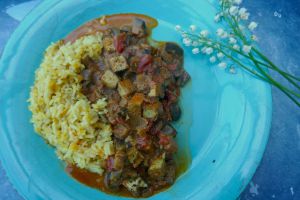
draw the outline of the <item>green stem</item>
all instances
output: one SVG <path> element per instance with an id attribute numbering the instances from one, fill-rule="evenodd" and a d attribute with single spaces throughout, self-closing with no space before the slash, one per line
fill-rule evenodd
<path id="1" fill-rule="evenodd" d="M 259 51 L 254 47 L 252 48 L 254 52 L 258 55 L 264 60 L 271 66 L 279 73 L 284 77 L 293 85 L 298 89 L 300 90 L 300 86 L 295 82 L 288 76 L 279 69 L 278 67 Z M 300 78 L 298 79 L 299 78 L 295 79 L 299 81 Z"/>
<path id="2" fill-rule="evenodd" d="M 300 102 L 296 101 L 298 100 L 294 98 L 291 94 L 292 94 L 298 97 L 299 99 L 300 97 L 300 95 L 291 91 L 276 81 L 265 72 L 258 64 L 255 60 L 253 55 L 251 52 L 249 55 L 252 59 L 253 62 L 257 68 L 260 72 L 261 73 L 273 83 L 271 84 L 275 86 L 287 95 L 299 108 L 300 106 Z"/>

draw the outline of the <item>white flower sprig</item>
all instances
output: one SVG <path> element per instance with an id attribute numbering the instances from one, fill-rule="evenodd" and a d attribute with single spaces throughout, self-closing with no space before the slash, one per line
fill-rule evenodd
<path id="1" fill-rule="evenodd" d="M 292 75 L 280 69 L 258 50 L 255 45 L 258 40 L 254 32 L 258 25 L 255 21 L 248 22 L 250 15 L 247 9 L 241 6 L 243 0 L 219 0 L 219 12 L 215 14 L 214 21 L 220 24 L 220 26 L 215 32 L 215 34 L 211 34 L 208 30 L 203 29 L 198 32 L 198 27 L 195 25 L 190 25 L 189 31 L 185 31 L 179 25 L 175 26 L 175 30 L 180 33 L 183 38 L 183 44 L 186 46 L 192 46 L 192 54 L 199 54 L 201 53 L 208 56 L 211 63 L 216 63 L 219 68 L 227 71 L 232 74 L 236 74 L 237 72 L 236 67 L 240 67 L 256 77 L 257 77 L 271 84 L 279 89 L 291 99 L 295 103 L 300 107 L 300 88 L 299 84 L 300 78 Z M 277 81 L 265 70 L 267 69 L 272 70 L 278 73 L 290 83 L 297 90 L 295 91 L 283 85 L 278 81 Z M 246 58 L 253 63 L 254 67 L 250 67 L 241 60 L 240 57 Z M 224 24 L 226 24 L 228 28 L 224 29 Z"/>

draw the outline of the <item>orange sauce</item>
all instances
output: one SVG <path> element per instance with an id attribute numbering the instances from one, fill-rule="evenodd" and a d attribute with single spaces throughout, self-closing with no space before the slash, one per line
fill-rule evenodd
<path id="1" fill-rule="evenodd" d="M 77 39 L 83 36 L 88 35 L 95 34 L 93 33 L 104 31 L 109 28 L 119 28 L 125 25 L 132 25 L 135 18 L 139 18 L 145 21 L 147 26 L 148 36 L 150 36 L 152 29 L 158 25 L 158 22 L 154 19 L 148 16 L 137 14 L 118 14 L 114 15 L 105 16 L 105 18 L 98 18 L 88 22 L 75 30 L 68 35 L 64 40 L 64 42 L 73 42 Z M 86 185 L 100 190 L 106 193 L 116 195 L 118 196 L 133 197 L 130 192 L 129 192 L 123 187 L 118 191 L 114 191 L 109 189 L 105 187 L 104 182 L 104 177 L 98 174 L 87 171 L 88 170 L 81 169 L 73 165 L 68 165 L 66 168 L 67 173 L 71 175 L 75 179 L 80 182 Z M 186 171 L 190 163 L 190 159 L 189 154 L 186 152 L 176 156 L 177 169 L 176 170 L 176 177 L 180 176 L 180 175 Z M 167 189 L 169 187 L 166 187 L 154 192 L 157 193 Z M 163 42 L 159 43 L 163 45 Z"/>

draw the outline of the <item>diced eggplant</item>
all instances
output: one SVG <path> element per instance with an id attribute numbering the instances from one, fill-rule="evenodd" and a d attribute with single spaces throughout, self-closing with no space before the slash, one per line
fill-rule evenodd
<path id="1" fill-rule="evenodd" d="M 146 24 L 144 20 L 137 18 L 135 18 L 133 22 L 132 31 L 132 33 L 136 35 L 143 36 L 147 33 L 146 30 L 147 26 L 146 28 Z"/>
<path id="2" fill-rule="evenodd" d="M 121 96 L 123 97 L 128 95 L 132 93 L 134 91 L 134 87 L 131 81 L 127 79 L 124 80 L 119 82 L 118 87 L 118 91 L 120 95 Z"/>
<path id="3" fill-rule="evenodd" d="M 183 71 L 179 77 L 178 77 L 176 82 L 178 86 L 183 87 L 190 79 L 190 75 L 185 71 Z"/>
<path id="4" fill-rule="evenodd" d="M 126 59 L 125 60 L 124 56 L 120 55 L 120 56 L 111 57 L 109 60 L 111 68 L 114 71 L 112 72 L 117 72 L 122 71 L 128 68 L 128 65 Z"/>
<path id="5" fill-rule="evenodd" d="M 166 124 L 161 130 L 162 133 L 166 135 L 168 135 L 174 137 L 177 135 L 177 132 L 175 128 L 170 124 Z"/>
<path id="6" fill-rule="evenodd" d="M 118 190 L 120 186 L 122 183 L 122 171 L 120 170 L 121 171 L 116 171 L 106 172 L 104 178 L 104 184 L 106 188 L 113 190 Z"/>
<path id="7" fill-rule="evenodd" d="M 165 51 L 174 55 L 182 57 L 180 56 L 183 56 L 183 50 L 178 44 L 170 42 L 167 42 L 165 45 Z"/>
<path id="8" fill-rule="evenodd" d="M 92 74 L 90 69 L 84 69 L 81 73 L 83 80 L 88 81 L 90 81 L 91 80 L 91 76 Z"/>
<path id="9" fill-rule="evenodd" d="M 120 123 L 116 124 L 113 128 L 113 132 L 112 130 L 114 136 L 117 138 L 122 139 L 126 138 L 128 135 L 130 130 L 128 126 L 124 124 Z"/>
<path id="10" fill-rule="evenodd" d="M 105 37 L 103 40 L 103 46 L 105 50 L 106 51 L 110 53 L 114 52 L 116 50 L 114 46 L 114 42 L 113 38 L 109 37 Z"/>
<path id="11" fill-rule="evenodd" d="M 128 33 L 132 32 L 132 27 L 127 25 L 124 26 L 123 25 L 120 29 L 120 32 Z"/>
<path id="12" fill-rule="evenodd" d="M 178 104 L 176 103 L 172 103 L 169 107 L 170 112 L 172 120 L 172 121 L 176 121 L 180 119 L 179 118 L 181 117 L 181 110 Z"/>
<path id="13" fill-rule="evenodd" d="M 132 165 L 135 168 L 139 166 L 142 162 L 144 158 L 144 156 L 138 151 L 136 147 L 132 147 L 128 149 L 127 152 L 127 157 L 129 161 Z"/>
<path id="14" fill-rule="evenodd" d="M 115 88 L 117 85 L 119 81 L 119 80 L 116 74 L 115 74 L 111 71 L 110 70 L 106 70 L 101 79 L 104 84 L 109 88 Z"/>
<path id="15" fill-rule="evenodd" d="M 128 179 L 124 180 L 122 184 L 123 184 L 123 186 L 135 196 L 140 196 L 140 194 L 141 190 L 148 187 L 147 183 L 140 177 L 135 177 L 137 178 Z"/>
<path id="16" fill-rule="evenodd" d="M 114 169 L 117 170 L 122 170 L 124 167 L 126 156 L 125 152 L 122 150 L 120 150 L 116 152 L 114 160 Z"/>
<path id="17" fill-rule="evenodd" d="M 149 176 L 153 179 L 157 179 L 161 178 L 165 175 L 166 171 L 166 165 L 165 158 L 165 154 L 163 154 L 153 160 L 151 163 L 149 168 L 148 171 Z"/>

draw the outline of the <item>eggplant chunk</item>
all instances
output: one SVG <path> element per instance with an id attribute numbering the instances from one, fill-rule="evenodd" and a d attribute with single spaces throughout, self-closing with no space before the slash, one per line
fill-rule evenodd
<path id="1" fill-rule="evenodd" d="M 166 135 L 169 135 L 175 137 L 177 135 L 177 131 L 176 130 L 172 125 L 168 124 L 166 124 L 161 130 L 162 133 Z"/>
<path id="2" fill-rule="evenodd" d="M 167 42 L 165 45 L 165 51 L 169 53 L 174 54 L 178 56 L 183 56 L 183 50 L 178 44 L 170 42 Z"/>
<path id="3" fill-rule="evenodd" d="M 138 18 L 135 18 L 133 22 L 132 31 L 133 34 L 137 35 L 142 34 L 142 36 L 146 34 L 146 25 L 145 21 L 142 20 Z"/>
<path id="4" fill-rule="evenodd" d="M 170 112 L 172 120 L 172 121 L 176 121 L 179 120 L 179 119 L 181 115 L 181 110 L 178 104 L 176 103 L 172 103 L 169 108 L 170 108 Z"/>
<path id="5" fill-rule="evenodd" d="M 130 129 L 129 128 L 129 127 L 124 124 L 121 124 L 119 123 L 115 125 L 113 129 L 113 134 L 116 138 L 121 139 L 122 139 L 126 138 L 128 134 Z"/>
<path id="6" fill-rule="evenodd" d="M 104 177 L 104 184 L 106 188 L 113 190 L 118 190 L 120 186 L 122 183 L 121 184 L 121 179 L 122 171 L 114 171 L 110 172 L 107 172 Z"/>

